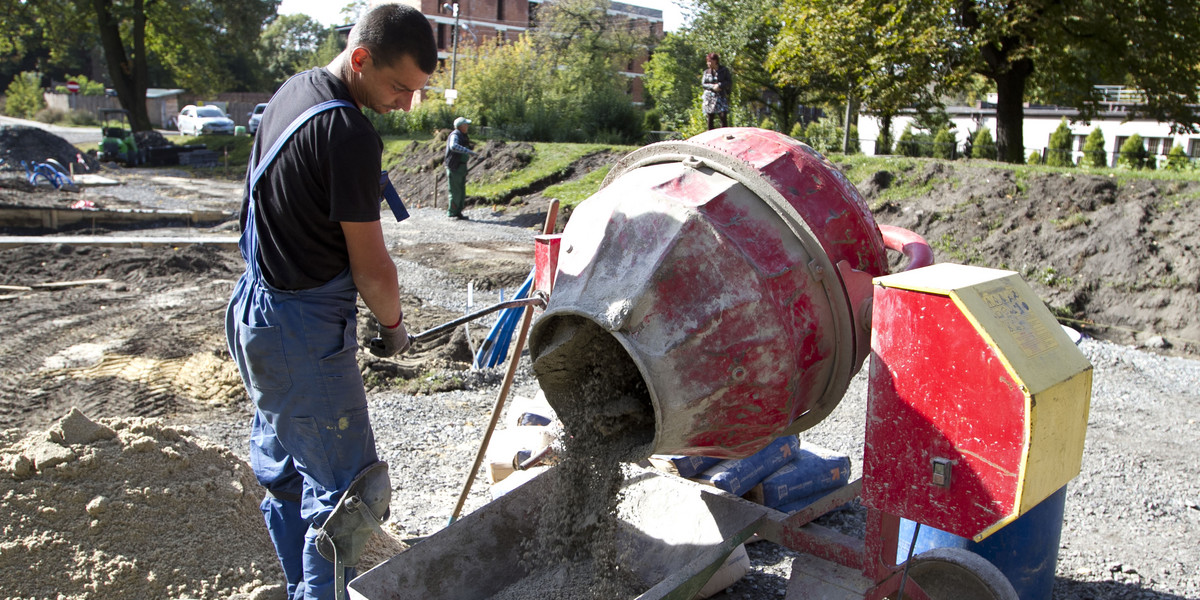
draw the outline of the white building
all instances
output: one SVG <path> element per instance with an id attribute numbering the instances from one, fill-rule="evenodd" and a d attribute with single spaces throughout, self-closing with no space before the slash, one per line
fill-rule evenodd
<path id="1" fill-rule="evenodd" d="M 1051 135 L 1058 127 L 1063 117 L 1067 118 L 1073 137 L 1073 158 L 1076 162 L 1081 158 L 1084 141 L 1093 129 L 1100 128 L 1103 134 L 1109 164 L 1115 166 L 1120 147 L 1134 133 L 1140 134 L 1148 152 L 1162 163 L 1174 144 L 1181 146 L 1192 159 L 1200 158 L 1200 134 L 1171 134 L 1171 124 L 1140 118 L 1130 119 L 1130 110 L 1135 104 L 1129 91 L 1116 88 L 1101 88 L 1111 92 L 1112 102 L 1106 103 L 1103 110 L 1089 123 L 1070 121 L 1078 116 L 1078 111 L 1073 108 L 1028 106 L 1024 109 L 1023 140 L 1025 145 L 1023 156 L 1029 156 L 1034 150 L 1045 155 Z M 946 110 L 955 126 L 954 132 L 960 153 L 968 138 L 986 126 L 996 136 L 996 119 L 994 105 L 985 102 L 976 107 L 947 107 Z M 881 124 L 877 117 L 860 114 L 857 127 L 863 153 L 874 155 Z M 895 141 L 916 116 L 914 112 L 909 111 L 893 117 L 891 140 Z"/>

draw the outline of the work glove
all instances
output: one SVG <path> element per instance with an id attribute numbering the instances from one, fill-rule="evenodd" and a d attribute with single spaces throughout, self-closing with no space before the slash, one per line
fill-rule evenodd
<path id="1" fill-rule="evenodd" d="M 413 336 L 409 335 L 402 320 L 393 328 L 388 328 L 379 323 L 377 325 L 377 336 L 369 341 L 368 348 L 373 355 L 384 358 L 390 357 L 404 352 L 409 349 L 415 340 Z"/>

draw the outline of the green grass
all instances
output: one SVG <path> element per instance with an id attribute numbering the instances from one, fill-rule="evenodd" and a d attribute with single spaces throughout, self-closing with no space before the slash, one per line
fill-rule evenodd
<path id="1" fill-rule="evenodd" d="M 1189 169 L 1174 171 L 1165 169 L 1153 170 L 1136 170 L 1123 167 L 1052 167 L 1044 165 L 1018 165 L 988 160 L 975 159 L 965 160 L 951 161 L 954 165 L 972 165 L 1011 170 L 1018 179 L 1037 173 L 1075 174 L 1116 177 L 1118 184 L 1133 180 L 1186 181 L 1200 182 L 1200 169 Z M 828 157 L 844 169 L 853 181 L 877 171 L 884 170 L 895 172 L 912 170 L 923 163 L 940 159 L 884 156 L 845 155 L 833 154 Z"/>
<path id="2" fill-rule="evenodd" d="M 609 150 L 625 153 L 632 151 L 633 147 L 596 144 L 577 144 L 533 143 L 535 153 L 532 160 L 524 169 L 510 173 L 497 181 L 468 184 L 467 191 L 469 196 L 483 198 L 485 202 L 496 202 L 511 197 L 515 190 L 527 188 L 536 183 L 564 172 L 572 163 L 589 154 Z"/>
<path id="3" fill-rule="evenodd" d="M 543 192 L 544 196 L 559 199 L 561 207 L 573 207 L 594 194 L 598 191 L 603 180 L 611 169 L 612 165 L 610 164 L 590 172 L 579 180 L 557 184 L 546 188 Z"/>

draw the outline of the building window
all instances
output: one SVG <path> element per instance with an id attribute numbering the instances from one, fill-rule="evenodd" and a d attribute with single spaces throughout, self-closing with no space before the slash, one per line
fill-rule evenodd
<path id="1" fill-rule="evenodd" d="M 446 49 L 446 38 L 447 26 L 443 23 L 439 23 L 437 27 L 437 47 L 440 49 Z"/>
<path id="2" fill-rule="evenodd" d="M 505 17 L 504 8 L 504 0 L 497 0 L 497 4 L 496 17 L 497 21 L 504 21 Z"/>
<path id="3" fill-rule="evenodd" d="M 1189 141 L 1188 153 L 1189 157 L 1196 158 L 1200 158 L 1200 138 L 1191 138 Z"/>

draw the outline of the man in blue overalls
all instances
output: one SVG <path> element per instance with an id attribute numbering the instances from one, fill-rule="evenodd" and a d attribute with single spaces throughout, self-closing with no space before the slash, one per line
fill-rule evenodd
<path id="1" fill-rule="evenodd" d="M 379 113 L 409 109 L 414 92 L 423 88 L 436 66 L 437 51 L 430 25 L 421 13 L 405 5 L 385 4 L 367 13 L 351 30 L 346 49 L 327 66 L 299 73 L 284 84 L 265 109 L 248 171 L 240 247 L 247 266 L 231 298 L 226 317 L 227 342 L 255 407 L 250 440 L 250 462 L 260 483 L 268 490 L 261 507 L 286 577 L 290 600 L 335 598 L 335 568 L 317 549 L 319 530 L 358 475 L 379 464 L 357 359 L 356 298 L 359 294 L 379 323 L 379 337 L 372 341 L 371 352 L 384 357 L 404 351 L 411 343 L 403 322 L 396 271 L 385 244 L 380 221 L 382 140 L 360 109 L 368 107 Z"/>

